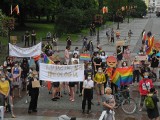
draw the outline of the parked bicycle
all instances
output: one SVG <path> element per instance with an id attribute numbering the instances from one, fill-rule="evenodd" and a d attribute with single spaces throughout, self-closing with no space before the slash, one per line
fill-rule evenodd
<path id="1" fill-rule="evenodd" d="M 130 97 L 129 88 L 125 89 L 127 90 L 118 91 L 118 93 L 115 93 L 114 97 L 115 97 L 116 104 L 115 109 L 120 107 L 121 105 L 122 110 L 127 114 L 132 114 L 136 111 L 137 107 L 137 105 L 134 99 Z"/>

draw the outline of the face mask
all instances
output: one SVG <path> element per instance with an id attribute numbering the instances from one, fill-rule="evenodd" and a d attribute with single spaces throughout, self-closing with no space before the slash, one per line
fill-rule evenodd
<path id="1" fill-rule="evenodd" d="M 38 75 L 35 75 L 35 78 L 38 78 Z"/>
<path id="2" fill-rule="evenodd" d="M 29 72 L 31 73 L 32 71 L 30 68 Z"/>
<path id="3" fill-rule="evenodd" d="M 92 66 L 88 66 L 89 69 L 92 69 Z"/>
<path id="4" fill-rule="evenodd" d="M 102 73 L 102 70 L 98 70 L 99 73 Z"/>
<path id="5" fill-rule="evenodd" d="M 145 77 L 144 75 L 144 78 L 148 78 L 147 74 Z"/>
<path id="6" fill-rule="evenodd" d="M 5 81 L 5 78 L 1 78 L 2 81 Z"/>
<path id="7" fill-rule="evenodd" d="M 104 56 L 104 53 L 102 53 L 102 56 Z"/>
<path id="8" fill-rule="evenodd" d="M 124 66 L 126 66 L 125 62 L 123 65 Z"/>
<path id="9" fill-rule="evenodd" d="M 17 65 L 19 64 L 15 64 L 15 67 L 19 66 Z"/>
<path id="10" fill-rule="evenodd" d="M 91 80 L 91 77 L 88 77 L 88 80 Z"/>

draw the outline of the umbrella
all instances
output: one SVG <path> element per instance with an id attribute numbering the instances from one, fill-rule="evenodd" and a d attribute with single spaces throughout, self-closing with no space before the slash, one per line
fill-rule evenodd
<path id="1" fill-rule="evenodd" d="M 155 55 L 159 57 L 160 57 L 160 52 Z"/>

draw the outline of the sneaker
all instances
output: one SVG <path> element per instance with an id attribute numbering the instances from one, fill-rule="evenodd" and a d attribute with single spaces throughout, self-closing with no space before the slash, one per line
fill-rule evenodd
<path id="1" fill-rule="evenodd" d="M 73 99 L 70 101 L 74 102 L 76 100 Z"/>
<path id="2" fill-rule="evenodd" d="M 50 99 L 53 101 L 57 101 L 58 100 L 54 98 Z"/>
<path id="3" fill-rule="evenodd" d="M 141 113 L 142 109 L 142 108 L 140 108 L 139 110 Z"/>
<path id="4" fill-rule="evenodd" d="M 28 101 L 27 98 L 25 102 L 27 105 Z"/>
<path id="5" fill-rule="evenodd" d="M 31 110 L 34 112 L 37 112 L 36 108 L 35 110 Z"/>
<path id="6" fill-rule="evenodd" d="M 91 113 L 91 111 L 89 110 L 87 110 L 87 114 Z"/>
<path id="7" fill-rule="evenodd" d="M 31 114 L 32 110 L 28 110 L 28 114 Z"/>
<path id="8" fill-rule="evenodd" d="M 55 97 L 55 99 L 61 99 L 59 97 Z"/>
<path id="9" fill-rule="evenodd" d="M 84 108 L 82 111 L 83 115 L 85 112 Z"/>

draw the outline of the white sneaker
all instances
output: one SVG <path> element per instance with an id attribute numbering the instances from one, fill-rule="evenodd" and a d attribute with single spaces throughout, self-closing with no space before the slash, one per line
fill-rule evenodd
<path id="1" fill-rule="evenodd" d="M 142 109 L 142 108 L 140 108 L 139 110 L 141 113 Z"/>
<path id="2" fill-rule="evenodd" d="M 27 105 L 28 101 L 28 100 L 26 100 L 25 102 Z"/>

